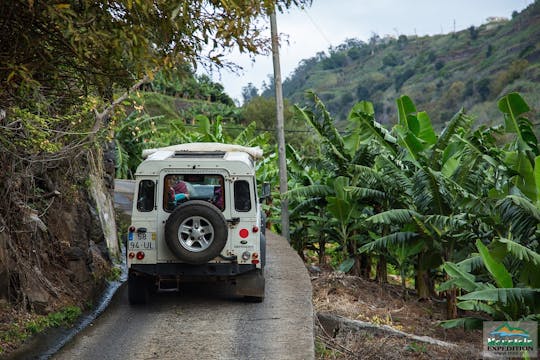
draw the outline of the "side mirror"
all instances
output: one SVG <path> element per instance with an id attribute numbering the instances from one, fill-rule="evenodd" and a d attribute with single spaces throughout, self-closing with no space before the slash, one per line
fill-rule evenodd
<path id="1" fill-rule="evenodd" d="M 264 202 L 263 201 L 271 196 L 271 190 L 270 183 L 266 182 L 265 181 L 262 185 L 261 193 L 260 198 L 260 202 Z"/>

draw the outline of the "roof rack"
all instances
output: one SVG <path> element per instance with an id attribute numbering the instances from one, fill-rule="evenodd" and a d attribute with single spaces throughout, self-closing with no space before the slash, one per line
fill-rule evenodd
<path id="1" fill-rule="evenodd" d="M 173 156 L 177 158 L 210 158 L 223 158 L 226 153 L 227 152 L 221 151 L 175 151 Z"/>

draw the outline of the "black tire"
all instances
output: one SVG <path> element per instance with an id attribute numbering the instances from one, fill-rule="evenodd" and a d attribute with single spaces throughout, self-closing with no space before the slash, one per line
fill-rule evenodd
<path id="1" fill-rule="evenodd" d="M 165 239 L 170 250 L 179 260 L 187 263 L 196 265 L 206 263 L 219 255 L 223 249 L 227 241 L 228 231 L 227 223 L 221 211 L 215 206 L 206 201 L 196 200 L 190 200 L 177 207 L 169 217 L 165 225 Z"/>
<path id="2" fill-rule="evenodd" d="M 264 300 L 264 296 L 245 296 L 244 299 L 245 302 L 254 303 L 262 303 Z"/>
<path id="3" fill-rule="evenodd" d="M 132 272 L 129 272 L 128 277 L 128 300 L 131 305 L 137 305 L 146 304 L 149 299 L 149 283 L 147 279 L 143 276 L 138 275 Z"/>
<path id="4" fill-rule="evenodd" d="M 267 217 L 264 211 L 262 209 L 261 212 L 261 232 L 264 236 L 265 235 L 266 229 L 266 225 Z"/>
<path id="5" fill-rule="evenodd" d="M 261 234 L 260 239 L 260 252 L 261 268 L 264 269 L 266 264 L 266 238 L 264 234 Z"/>

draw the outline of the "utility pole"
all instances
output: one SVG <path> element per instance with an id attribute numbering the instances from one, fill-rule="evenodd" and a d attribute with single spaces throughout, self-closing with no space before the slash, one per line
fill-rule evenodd
<path id="1" fill-rule="evenodd" d="M 270 15 L 272 46 L 275 92 L 277 117 L 276 128 L 278 144 L 279 173 L 280 181 L 281 209 L 281 214 L 282 236 L 284 237 L 290 242 L 288 199 L 284 199 L 284 194 L 288 191 L 285 143 L 284 130 L 284 120 L 283 109 L 284 111 L 282 88 L 280 64 L 279 51 L 279 41 L 277 32 L 277 28 L 275 8 L 274 7 Z"/>

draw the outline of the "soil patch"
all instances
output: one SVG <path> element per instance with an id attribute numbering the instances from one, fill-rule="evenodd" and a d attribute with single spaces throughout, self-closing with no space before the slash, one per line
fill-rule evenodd
<path id="1" fill-rule="evenodd" d="M 375 335 L 366 332 L 329 334 L 320 326 L 316 326 L 317 336 L 316 345 L 317 359 L 434 359 L 479 358 L 482 345 L 482 330 L 468 331 L 459 328 L 445 329 L 440 326 L 440 321 L 445 320 L 445 302 L 433 301 L 420 302 L 412 296 L 403 297 L 401 287 L 390 284 L 381 284 L 358 277 L 332 272 L 312 273 L 313 297 L 313 305 L 316 313 L 331 313 L 351 319 L 365 321 L 381 325 L 387 325 L 406 333 L 429 337 L 458 345 L 452 349 L 388 335 L 383 336 Z"/>

